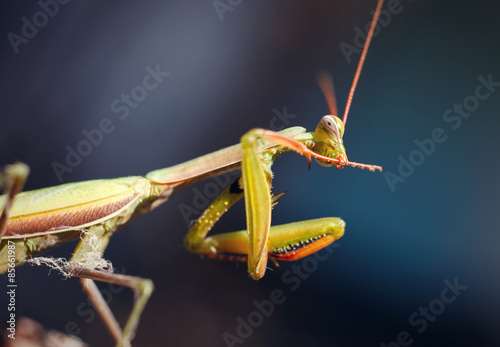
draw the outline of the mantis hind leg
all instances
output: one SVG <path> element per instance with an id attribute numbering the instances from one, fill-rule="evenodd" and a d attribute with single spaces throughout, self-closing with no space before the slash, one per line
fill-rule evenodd
<path id="1" fill-rule="evenodd" d="M 126 275 L 113 273 L 111 264 L 102 258 L 102 253 L 106 247 L 109 241 L 109 237 L 104 228 L 95 227 L 83 233 L 82 239 L 76 249 L 75 252 L 68 265 L 68 270 L 71 274 L 80 278 L 84 290 L 88 296 L 104 324 L 116 342 L 116 346 L 125 347 L 130 346 L 130 342 L 133 338 L 141 316 L 146 304 L 154 289 L 153 282 L 149 279 Z M 134 294 L 134 302 L 132 310 L 122 331 L 120 326 L 96 285 L 94 281 L 104 282 L 127 287 L 133 290 Z"/>
<path id="2" fill-rule="evenodd" d="M 115 340 L 117 347 L 129 347 L 131 341 L 134 337 L 139 321 L 141 315 L 149 298 L 154 290 L 153 282 L 149 279 L 125 275 L 111 273 L 97 270 L 82 268 L 73 268 L 72 270 L 75 275 L 80 277 L 82 285 L 85 291 L 108 330 Z M 120 327 L 110 309 L 96 285 L 94 281 L 104 282 L 114 284 L 131 288 L 134 292 L 134 304 L 131 312 L 123 330 Z"/>

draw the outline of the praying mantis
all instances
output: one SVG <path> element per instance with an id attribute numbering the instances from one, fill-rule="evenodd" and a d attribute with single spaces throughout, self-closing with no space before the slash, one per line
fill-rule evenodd
<path id="1" fill-rule="evenodd" d="M 240 143 L 172 167 L 152 171 L 145 175 L 71 183 L 21 193 L 29 172 L 28 166 L 22 163 L 9 164 L 0 175 L 0 182 L 6 193 L 0 197 L 0 273 L 8 272 L 14 267 L 27 261 L 37 264 L 45 263 L 69 276 L 79 277 L 85 291 L 118 346 L 130 346 L 142 313 L 154 287 L 149 279 L 113 273 L 109 262 L 103 259 L 102 255 L 114 233 L 131 222 L 137 217 L 150 211 L 168 200 L 173 194 L 194 183 L 233 170 L 241 169 L 241 175 L 222 191 L 190 227 L 183 243 L 189 251 L 210 258 L 247 262 L 249 275 L 256 281 L 264 276 L 268 261 L 294 261 L 314 253 L 342 237 L 346 224 L 341 218 L 322 218 L 271 227 L 271 211 L 281 194 L 273 197 L 271 193 L 272 173 L 271 168 L 276 158 L 286 151 L 293 151 L 306 157 L 310 167 L 312 157 L 323 166 L 340 168 L 347 166 L 383 171 L 380 166 L 356 163 L 348 160 L 342 140 L 348 113 L 381 8 L 384 0 L 379 0 L 358 65 L 342 119 L 338 117 L 332 79 L 322 74 L 319 83 L 327 99 L 331 114 L 323 116 L 314 132 L 307 132 L 303 127 L 294 127 L 278 132 L 257 128 L 251 130 L 242 136 Z M 122 329 L 100 293 L 94 281 L 106 282 L 131 288 L 135 294 L 134 304 L 125 325 Z M 206 236 L 225 211 L 244 196 L 247 230 Z M 62 243 L 79 238 L 79 242 L 69 261 L 33 257 Z"/>

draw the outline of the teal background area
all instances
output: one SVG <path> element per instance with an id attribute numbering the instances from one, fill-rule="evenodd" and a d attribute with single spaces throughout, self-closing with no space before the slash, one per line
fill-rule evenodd
<path id="1" fill-rule="evenodd" d="M 287 192 L 273 212 L 273 224 L 331 216 L 341 216 L 347 223 L 345 234 L 325 261 L 313 260 L 272 265 L 262 280 L 255 282 L 246 273 L 246 265 L 199 259 L 181 246 L 188 225 L 181 208 L 195 208 L 195 196 L 209 188 L 204 181 L 175 195 L 169 202 L 115 234 L 104 256 L 127 274 L 154 279 L 156 289 L 146 308 L 134 341 L 134 346 L 227 346 L 223 336 L 238 335 L 238 325 L 252 317 L 257 320 L 252 332 L 241 333 L 235 346 L 499 346 L 500 288 L 499 173 L 500 86 L 490 93 L 459 126 L 443 118 L 446 111 L 473 98 L 481 76 L 500 82 L 500 31 L 498 1 L 400 1 L 401 12 L 393 14 L 372 42 L 348 118 L 344 140 L 349 160 L 384 166 L 384 174 L 352 168 L 325 168 L 314 163 L 309 171 L 304 157 L 287 153 L 275 162 L 274 193 Z M 25 190 L 60 184 L 51 164 L 65 162 L 68 146 L 74 149 L 85 139 L 82 131 L 96 128 L 107 117 L 115 128 L 70 172 L 62 175 L 63 182 L 146 174 L 149 170 L 170 166 L 233 144 L 250 128 L 301 125 L 312 131 L 328 109 L 314 76 L 321 69 L 333 74 L 339 107 L 343 111 L 359 55 L 354 54 L 349 64 L 339 45 L 343 42 L 354 46 L 355 27 L 364 28 L 377 1 L 358 1 L 244 1 L 219 17 L 211 1 L 157 1 L 67 2 L 16 53 L 8 39 L 9 33 L 21 34 L 23 16 L 30 20 L 42 8 L 35 2 L 6 2 L 1 5 L 0 164 L 22 160 L 30 165 L 31 173 Z M 65 332 L 70 325 L 90 346 L 110 346 L 112 341 L 98 318 L 94 317 L 77 279 L 63 280 L 56 272 L 25 265 L 16 270 L 18 286 L 16 314 L 37 320 L 47 328 Z M 170 73 L 124 120 L 110 108 L 113 101 L 143 82 L 147 66 L 155 67 Z M 240 201 L 216 226 L 214 233 L 245 228 L 244 204 Z M 123 323 L 131 307 L 132 294 L 125 289 L 110 296 L 112 309 Z M 430 138 L 437 127 L 447 136 L 430 154 L 419 158 L 417 142 Z M 268 317 L 260 316 L 254 303 L 272 299 L 277 293 L 282 295 Z M 422 160 L 406 178 L 399 173 L 401 160 Z M 69 257 L 76 243 L 57 248 L 47 255 Z M 290 115 L 290 124 L 278 123 L 274 109 L 283 111 L 284 106 Z M 0 295 L 0 321 L 7 319 L 7 295 Z M 452 303 L 448 284 L 455 281 L 462 286 Z M 403 181 L 387 183 L 391 174 L 400 176 Z"/>

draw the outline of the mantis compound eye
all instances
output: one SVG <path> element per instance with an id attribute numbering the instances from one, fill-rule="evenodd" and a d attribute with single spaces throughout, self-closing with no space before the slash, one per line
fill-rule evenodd
<path id="1" fill-rule="evenodd" d="M 321 120 L 321 122 L 328 132 L 333 135 L 333 133 L 336 137 L 341 138 L 343 137 L 344 129 L 344 125 L 341 120 L 337 117 L 332 115 L 325 115 Z"/>

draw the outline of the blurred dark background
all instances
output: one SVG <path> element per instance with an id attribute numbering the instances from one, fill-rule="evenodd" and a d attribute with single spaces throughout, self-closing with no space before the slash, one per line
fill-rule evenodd
<path id="1" fill-rule="evenodd" d="M 226 346 L 224 332 L 237 336 L 238 316 L 245 321 L 257 309 L 252 302 L 268 300 L 273 290 L 281 290 L 287 299 L 248 336 L 233 344 L 248 346 L 379 346 L 398 341 L 414 346 L 499 346 L 500 258 L 498 159 L 500 87 L 474 104 L 479 75 L 500 82 L 498 1 L 403 1 L 372 42 L 347 123 L 344 141 L 350 160 L 384 166 L 384 175 L 353 168 L 329 169 L 314 164 L 309 172 L 304 158 L 288 153 L 275 162 L 275 192 L 289 191 L 273 212 L 273 224 L 330 216 L 341 216 L 347 223 L 346 233 L 326 261 L 295 264 L 311 269 L 295 291 L 282 277 L 294 264 L 284 263 L 256 283 L 247 276 L 246 265 L 198 259 L 181 247 L 187 226 L 180 207 L 193 205 L 196 189 L 205 190 L 204 182 L 177 194 L 168 203 L 116 234 L 104 255 L 121 271 L 155 280 L 156 289 L 144 313 L 133 345 L 137 346 Z M 238 142 L 241 135 L 253 127 L 301 125 L 312 131 L 321 117 L 329 112 L 314 75 L 323 68 L 333 74 L 339 106 L 343 110 L 359 54 L 351 54 L 349 64 L 339 45 L 343 42 L 354 46 L 355 27 L 364 28 L 377 1 L 234 1 L 220 17 L 211 1 L 154 1 L 72 2 L 49 9 L 53 16 L 40 15 L 43 6 L 35 2 L 3 2 L 0 13 L 2 32 L 0 114 L 0 164 L 23 160 L 32 168 L 25 190 L 60 184 L 52 163 L 65 164 L 68 146 L 74 150 L 86 138 L 81 131 L 95 129 L 107 117 L 114 127 L 71 172 L 62 173 L 62 182 L 143 174 L 157 168 L 166 167 Z M 113 345 L 99 318 L 93 319 L 77 279 L 65 280 L 47 268 L 19 267 L 16 314 L 38 320 L 48 329 L 77 331 L 79 337 L 93 346 Z M 171 73 L 123 118 L 111 109 L 113 101 L 142 83 L 148 66 Z M 216 232 L 242 229 L 246 225 L 241 201 L 216 227 Z M 419 148 L 414 141 L 429 138 L 435 128 L 442 128 L 447 138 L 429 155 L 410 154 Z M 111 307 L 122 323 L 131 308 L 132 294 L 126 289 L 112 295 Z M 443 113 L 466 100 L 473 110 L 467 118 L 445 122 Z M 452 303 L 444 303 L 441 295 L 447 281 L 466 286 Z M 394 182 L 402 158 L 419 162 L 410 175 Z M 50 255 L 69 257 L 76 243 L 56 248 Z M 24 32 L 31 38 L 22 38 L 23 18 L 40 26 Z M 289 124 L 278 120 L 274 111 L 287 107 Z M 7 296 L 2 294 L 0 312 L 3 322 L 7 317 Z"/>

